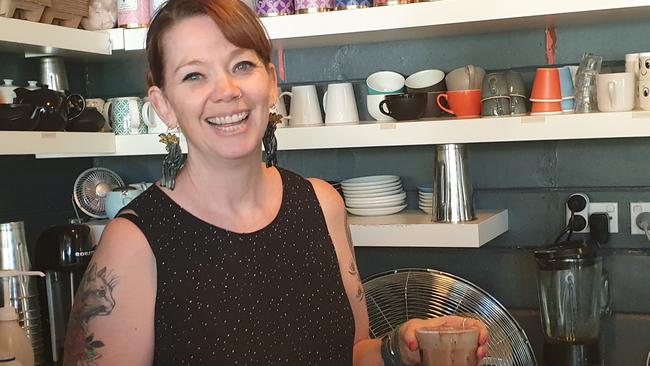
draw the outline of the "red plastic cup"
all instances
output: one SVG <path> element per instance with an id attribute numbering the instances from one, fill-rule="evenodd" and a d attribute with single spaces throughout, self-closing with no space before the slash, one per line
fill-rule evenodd
<path id="1" fill-rule="evenodd" d="M 537 102 L 532 102 L 531 115 L 555 114 L 562 114 L 562 109 L 561 102 L 543 102 L 539 101 Z"/>
<path id="2" fill-rule="evenodd" d="M 534 80 L 530 100 L 542 100 L 550 102 L 562 101 L 560 78 L 559 71 L 557 68 L 537 68 Z"/>

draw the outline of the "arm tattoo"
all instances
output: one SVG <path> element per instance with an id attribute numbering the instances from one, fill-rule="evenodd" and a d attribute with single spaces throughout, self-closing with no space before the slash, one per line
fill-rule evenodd
<path id="1" fill-rule="evenodd" d="M 356 296 L 355 296 L 358 301 L 363 301 L 365 297 L 365 294 L 357 268 L 356 264 L 354 247 L 352 241 L 351 234 L 347 220 L 347 214 L 345 217 L 345 226 L 347 238 L 352 258 L 349 265 L 348 273 L 356 278 L 359 282 L 359 286 L 357 290 Z"/>
<path id="2" fill-rule="evenodd" d="M 98 316 L 108 316 L 116 306 L 112 291 L 117 284 L 117 278 L 104 267 L 98 270 L 96 265 L 93 261 L 87 269 L 82 279 L 78 289 L 70 316 L 64 349 L 64 365 L 84 366 L 89 365 L 94 365 L 101 355 L 97 350 L 106 345 L 100 340 L 95 339 L 95 335 L 89 331 L 89 321 Z"/>

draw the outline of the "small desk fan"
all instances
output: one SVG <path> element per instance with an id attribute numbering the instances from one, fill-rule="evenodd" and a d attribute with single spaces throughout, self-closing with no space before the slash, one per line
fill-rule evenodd
<path id="1" fill-rule="evenodd" d="M 86 170 L 79 175 L 76 180 L 73 187 L 73 199 L 75 206 L 87 215 L 93 218 L 107 218 L 105 206 L 106 195 L 115 188 L 124 186 L 124 183 L 120 176 L 108 169 L 99 167 L 95 167 Z"/>
<path id="2" fill-rule="evenodd" d="M 413 318 L 430 318 L 447 315 L 457 315 L 479 319 L 487 325 L 489 331 L 488 356 L 482 360 L 482 365 L 525 366 L 532 366 L 537 364 L 531 345 L 523 329 L 501 304 L 485 291 L 464 279 L 448 273 L 429 269 L 401 269 L 374 275 L 363 281 L 369 315 L 371 336 L 377 338 L 384 336 L 397 326 Z"/>

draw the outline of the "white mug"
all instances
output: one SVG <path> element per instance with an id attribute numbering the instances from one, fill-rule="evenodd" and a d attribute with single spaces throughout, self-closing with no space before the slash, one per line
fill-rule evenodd
<path id="1" fill-rule="evenodd" d="M 646 79 L 639 80 L 639 86 L 638 90 L 639 98 L 639 105 L 641 109 L 646 110 L 650 110 L 650 78 Z"/>
<path id="2" fill-rule="evenodd" d="M 390 116 L 383 113 L 379 108 L 379 104 L 384 100 L 386 95 L 382 94 L 376 95 L 367 95 L 367 110 L 371 117 L 378 121 L 395 121 L 395 119 Z"/>
<path id="3" fill-rule="evenodd" d="M 167 129 L 167 127 L 157 114 L 152 104 L 145 98 L 146 101 L 144 103 L 141 110 L 141 115 L 142 119 L 148 127 L 148 134 L 157 134 L 164 133 Z"/>
<path id="4" fill-rule="evenodd" d="M 596 79 L 597 87 L 597 97 L 599 110 L 604 112 L 623 111 L 629 111 L 634 109 L 635 99 L 635 80 L 634 73 L 628 72 L 622 73 L 598 74 Z"/>
<path id="5" fill-rule="evenodd" d="M 323 97 L 323 106 L 325 110 L 325 124 L 350 123 L 358 122 L 359 120 L 358 112 L 353 87 L 351 83 L 338 83 L 336 84 L 329 84 L 328 88 Z"/>
<path id="6" fill-rule="evenodd" d="M 323 123 L 320 108 L 319 100 L 317 94 L 315 85 L 306 85 L 304 86 L 296 86 L 292 87 L 291 92 L 284 92 L 280 94 L 280 97 L 287 95 L 291 97 L 290 108 L 290 115 L 286 117 L 289 119 L 289 124 L 292 126 L 319 125 Z"/>
<path id="7" fill-rule="evenodd" d="M 638 76 L 639 80 L 646 79 L 650 79 L 650 52 L 644 52 L 639 54 L 639 67 Z"/>
<path id="8" fill-rule="evenodd" d="M 282 91 L 280 87 L 277 88 L 278 92 L 278 97 L 276 102 L 274 106 L 272 107 L 271 112 L 273 112 L 281 115 L 284 117 L 280 120 L 282 121 L 275 126 L 279 127 L 284 127 L 288 126 L 288 119 L 287 117 L 288 115 L 284 101 L 284 100 L 281 95 L 282 95 Z"/>

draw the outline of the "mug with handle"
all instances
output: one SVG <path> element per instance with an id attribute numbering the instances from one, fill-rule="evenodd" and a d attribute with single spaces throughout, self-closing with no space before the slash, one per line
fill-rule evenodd
<path id="1" fill-rule="evenodd" d="M 481 89 L 472 89 L 470 90 L 461 90 L 449 91 L 446 93 L 439 94 L 437 97 L 437 103 L 440 108 L 445 111 L 456 116 L 458 118 L 464 118 L 479 117 L 481 113 Z M 442 99 L 446 100 L 450 108 L 446 108 L 442 103 Z"/>
<path id="2" fill-rule="evenodd" d="M 110 124 L 113 130 L 116 135 L 141 134 L 146 134 L 148 130 L 146 125 L 142 120 L 141 116 L 142 104 L 142 100 L 137 97 L 116 97 L 108 100 L 105 105 Z"/>
<path id="3" fill-rule="evenodd" d="M 323 106 L 325 110 L 325 124 L 348 123 L 358 122 L 359 120 L 358 112 L 353 88 L 351 83 L 340 83 L 336 84 L 330 84 L 323 97 Z"/>
<path id="4" fill-rule="evenodd" d="M 157 134 L 165 132 L 167 130 L 167 126 L 165 124 L 160 118 L 153 107 L 150 101 L 146 100 L 143 104 L 141 110 L 141 114 L 142 120 L 147 126 L 147 133 L 152 134 Z"/>
<path id="5" fill-rule="evenodd" d="M 280 98 L 286 95 L 290 97 L 290 115 L 285 117 L 289 120 L 289 124 L 293 126 L 298 126 L 319 125 L 323 123 L 320 108 L 319 99 L 318 99 L 315 85 L 305 85 L 303 86 L 295 86 L 291 88 L 291 92 L 284 92 L 279 95 Z"/>

